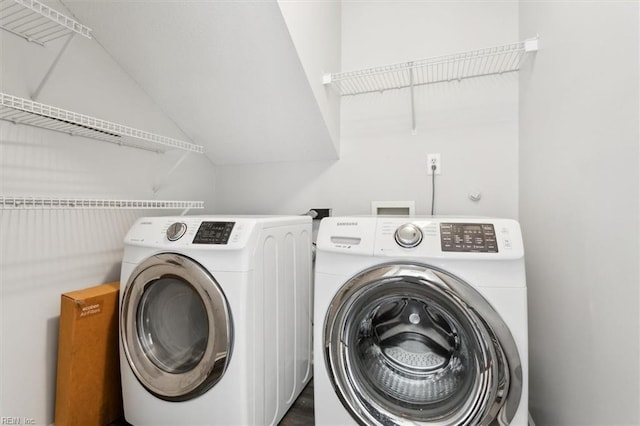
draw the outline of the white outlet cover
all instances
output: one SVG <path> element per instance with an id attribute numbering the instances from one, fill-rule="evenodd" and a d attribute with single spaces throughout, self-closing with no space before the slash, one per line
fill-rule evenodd
<path id="1" fill-rule="evenodd" d="M 441 172 L 441 162 L 440 155 L 439 153 L 436 153 L 432 154 L 428 154 L 427 162 L 428 166 L 428 175 L 432 175 L 433 173 L 432 169 L 431 168 L 432 164 L 435 164 L 436 166 L 435 174 L 440 176 Z"/>

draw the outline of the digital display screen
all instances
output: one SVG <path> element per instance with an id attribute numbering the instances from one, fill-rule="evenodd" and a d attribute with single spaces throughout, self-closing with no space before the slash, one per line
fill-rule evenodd
<path id="1" fill-rule="evenodd" d="M 227 244 L 233 228 L 236 222 L 202 222 L 197 232 L 193 241 L 194 244 Z"/>
<path id="2" fill-rule="evenodd" d="M 496 253 L 498 252 L 497 240 L 493 224 L 477 224 L 455 223 L 440 223 L 441 247 L 442 251 L 447 252 L 473 252 Z"/>

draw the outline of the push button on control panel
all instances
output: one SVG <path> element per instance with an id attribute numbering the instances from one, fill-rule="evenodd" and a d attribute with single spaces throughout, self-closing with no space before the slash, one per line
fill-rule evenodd
<path id="1" fill-rule="evenodd" d="M 505 227 L 506 228 L 502 228 L 500 234 L 501 238 L 504 248 L 509 250 L 512 249 L 512 241 L 509 234 L 509 229 Z"/>

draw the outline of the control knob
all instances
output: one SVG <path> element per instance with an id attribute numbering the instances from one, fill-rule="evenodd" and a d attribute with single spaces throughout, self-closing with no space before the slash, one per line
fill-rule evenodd
<path id="1" fill-rule="evenodd" d="M 411 223 L 407 223 L 402 225 L 396 229 L 395 234 L 395 239 L 398 244 L 403 247 L 408 248 L 416 247 L 422 240 L 423 236 L 422 232 L 419 227 Z"/>
<path id="2" fill-rule="evenodd" d="M 181 238 L 185 233 L 187 229 L 187 224 L 180 222 L 175 222 L 169 226 L 166 232 L 167 239 L 170 241 L 175 241 Z"/>

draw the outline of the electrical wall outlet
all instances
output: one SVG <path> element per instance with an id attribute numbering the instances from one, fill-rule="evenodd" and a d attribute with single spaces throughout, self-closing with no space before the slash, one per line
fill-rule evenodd
<path id="1" fill-rule="evenodd" d="M 428 154 L 428 175 L 433 175 L 435 171 L 436 176 L 441 174 L 441 162 L 440 155 L 439 153 L 435 153 L 433 154 Z M 435 166 L 435 170 L 433 170 L 433 166 Z"/>

